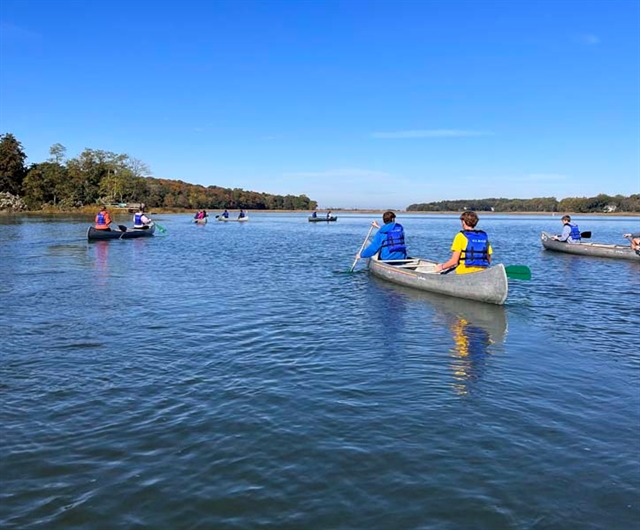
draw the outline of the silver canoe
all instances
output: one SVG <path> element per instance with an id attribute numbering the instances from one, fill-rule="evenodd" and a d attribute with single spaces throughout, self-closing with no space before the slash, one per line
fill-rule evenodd
<path id="1" fill-rule="evenodd" d="M 467 274 L 457 274 L 453 272 L 446 274 L 435 273 L 435 262 L 419 258 L 410 258 L 406 260 L 388 261 L 380 261 L 377 256 L 370 259 L 368 266 L 371 273 L 376 276 L 391 282 L 424 291 L 500 305 L 504 304 L 508 294 L 508 282 L 504 265 L 500 264 L 490 267 L 483 271 Z"/>
<path id="2" fill-rule="evenodd" d="M 628 246 L 610 244 L 592 243 L 585 243 L 571 244 L 564 242 L 554 240 L 552 235 L 543 231 L 540 238 L 544 249 L 560 252 L 578 255 L 607 258 L 622 259 L 636 261 L 640 262 L 640 256 Z"/>
<path id="3" fill-rule="evenodd" d="M 223 222 L 245 222 L 249 220 L 248 215 L 247 217 L 239 218 L 225 218 L 221 216 L 220 216 L 216 218 L 218 219 L 216 220 Z"/>

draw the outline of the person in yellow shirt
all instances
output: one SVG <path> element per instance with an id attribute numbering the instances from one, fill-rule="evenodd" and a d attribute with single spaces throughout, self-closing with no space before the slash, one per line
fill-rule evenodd
<path id="1" fill-rule="evenodd" d="M 447 262 L 440 264 L 436 264 L 435 271 L 440 272 L 444 271 L 446 272 L 455 267 L 456 274 L 464 274 L 476 272 L 484 270 L 490 266 L 492 251 L 487 235 L 484 231 L 475 229 L 479 219 L 476 213 L 472 211 L 466 211 L 461 214 L 460 218 L 462 225 L 462 229 L 454 238 L 451 248 L 452 253 L 451 257 Z"/>

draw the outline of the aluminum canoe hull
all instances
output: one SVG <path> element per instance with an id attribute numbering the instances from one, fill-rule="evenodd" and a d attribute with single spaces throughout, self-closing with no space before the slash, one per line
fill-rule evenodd
<path id="1" fill-rule="evenodd" d="M 577 255 L 605 258 L 621 259 L 640 262 L 640 256 L 628 246 L 621 245 L 594 243 L 585 243 L 571 244 L 564 242 L 554 240 L 552 235 L 546 232 L 541 232 L 541 242 L 544 248 L 551 251 L 560 252 Z"/>
<path id="2" fill-rule="evenodd" d="M 369 271 L 375 276 L 393 283 L 423 291 L 437 293 L 449 296 L 498 305 L 504 304 L 508 295 L 508 282 L 504 265 L 500 264 L 490 267 L 483 271 L 467 274 L 457 274 L 453 272 L 446 274 L 434 273 L 435 262 L 418 258 L 410 258 L 404 261 L 392 262 L 381 262 L 376 256 L 369 260 Z"/>

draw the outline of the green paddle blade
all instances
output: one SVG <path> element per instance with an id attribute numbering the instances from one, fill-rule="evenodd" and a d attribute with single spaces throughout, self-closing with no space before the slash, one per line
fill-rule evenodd
<path id="1" fill-rule="evenodd" d="M 166 233 L 166 229 L 157 223 L 155 223 L 156 226 L 161 233 Z"/>
<path id="2" fill-rule="evenodd" d="M 506 266 L 505 268 L 506 274 L 508 278 L 523 280 L 530 280 L 532 276 L 529 267 L 522 265 L 515 265 L 511 266 Z"/>

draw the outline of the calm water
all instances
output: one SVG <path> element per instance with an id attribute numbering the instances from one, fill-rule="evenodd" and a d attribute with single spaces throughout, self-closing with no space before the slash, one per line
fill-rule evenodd
<path id="1" fill-rule="evenodd" d="M 640 527 L 640 264 L 555 254 L 541 250 L 539 231 L 560 232 L 559 217 L 498 216 L 482 218 L 480 226 L 490 233 L 497 263 L 530 265 L 533 281 L 512 283 L 505 308 L 421 294 L 371 278 L 359 262 L 356 274 L 347 274 L 373 215 L 340 215 L 337 224 L 311 224 L 303 214 L 252 214 L 249 223 L 193 225 L 187 215 L 156 217 L 167 233 L 150 239 L 86 243 L 86 218 L 0 217 L 0 466 L 0 527 L 24 529 L 518 529 L 631 529 Z M 411 254 L 442 260 L 459 224 L 456 216 L 401 216 Z M 594 241 L 623 243 L 622 232 L 640 231 L 639 218 L 576 218 L 582 230 L 592 230 Z"/>

